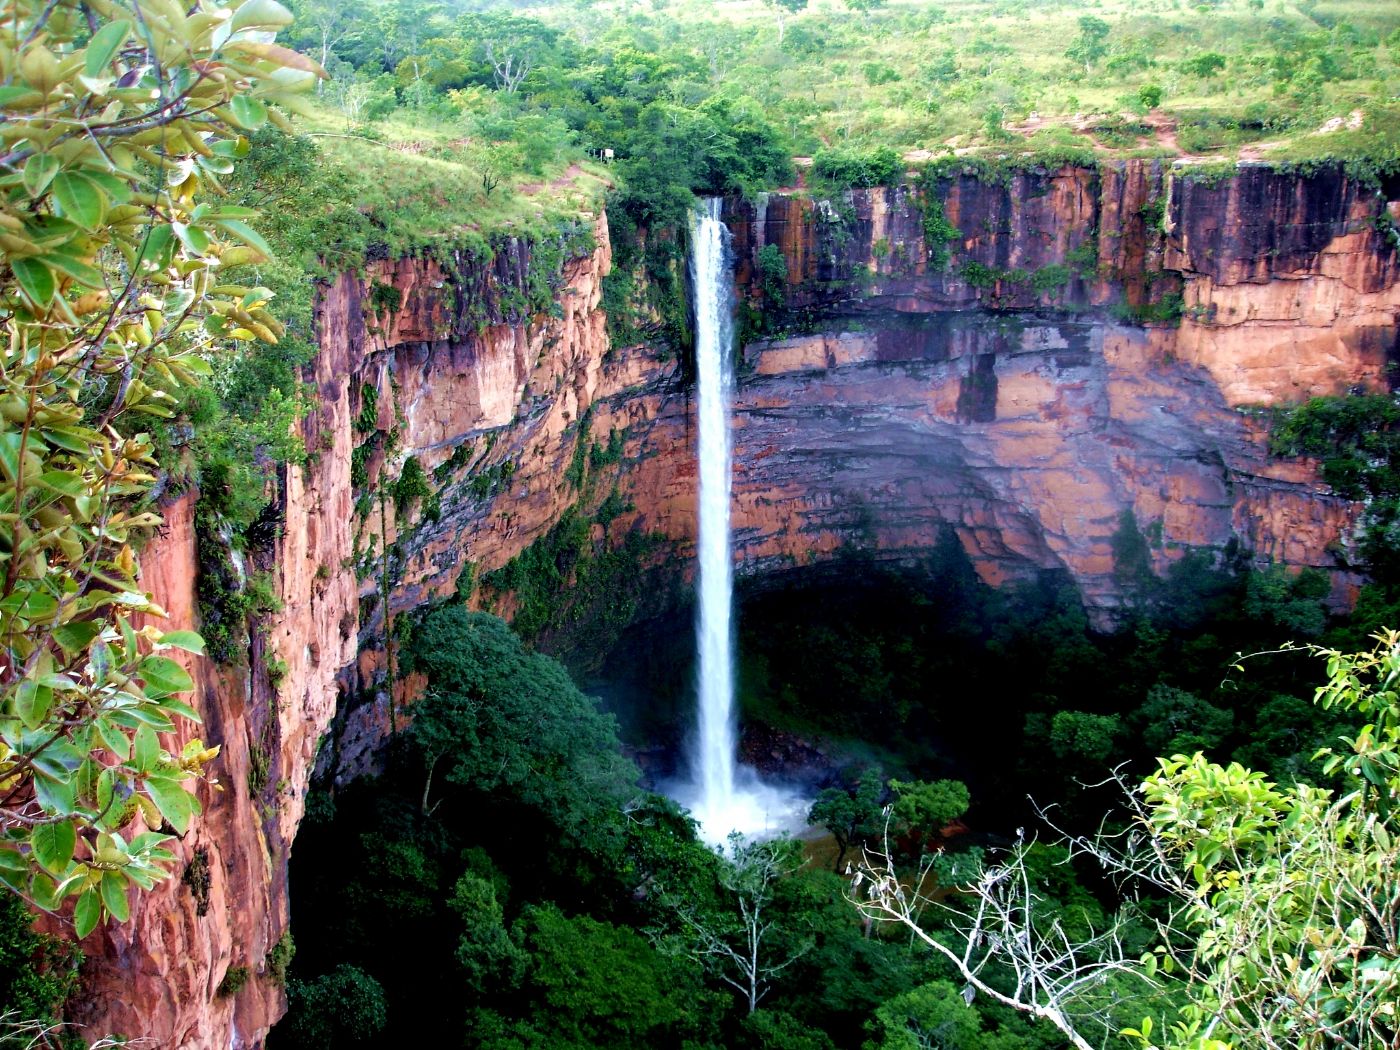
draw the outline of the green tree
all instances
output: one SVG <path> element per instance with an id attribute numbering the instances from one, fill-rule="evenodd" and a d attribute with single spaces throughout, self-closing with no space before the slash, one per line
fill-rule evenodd
<path id="1" fill-rule="evenodd" d="M 774 906 L 781 882 L 801 866 L 800 844 L 788 839 L 746 843 L 737 832 L 730 836 L 728 851 L 718 875 L 726 897 L 721 907 L 706 911 L 696 907 L 694 902 L 672 896 L 671 905 L 685 932 L 670 943 L 740 994 L 750 1015 L 754 1013 L 779 976 L 812 948 L 808 938 L 792 939 L 783 928 L 780 912 Z"/>
<path id="2" fill-rule="evenodd" d="M 1273 636 L 1286 636 L 1301 640 L 1312 640 L 1321 636 L 1327 624 L 1327 610 L 1323 603 L 1330 593 L 1330 582 L 1325 573 L 1308 568 L 1296 573 L 1281 565 L 1274 565 L 1265 570 L 1249 573 L 1241 612 L 1251 620 L 1267 627 Z"/>
<path id="3" fill-rule="evenodd" d="M 1092 73 L 1094 65 L 1107 53 L 1107 38 L 1111 30 L 1108 23 L 1094 15 L 1083 15 L 1078 18 L 1078 34 L 1066 53 L 1066 57 L 1083 64 L 1086 75 Z"/>
<path id="4" fill-rule="evenodd" d="M 866 1044 L 867 1050 L 923 1050 L 930 1048 L 984 1047 L 986 1036 L 980 1014 L 970 1007 L 961 990 L 948 981 L 940 980 L 920 986 L 892 999 L 877 1009 L 868 1027 L 871 1037 Z"/>
<path id="5" fill-rule="evenodd" d="M 935 832 L 964 815 L 970 804 L 970 795 L 965 783 L 955 780 L 919 781 L 906 782 L 891 780 L 888 785 L 895 798 L 892 814 L 897 825 L 906 829 L 920 829 Z"/>
<path id="6" fill-rule="evenodd" d="M 464 971 L 469 989 L 479 994 L 497 981 L 511 987 L 517 982 L 525 960 L 524 952 L 509 938 L 502 907 L 493 884 L 476 873 L 466 872 L 458 879 L 448 904 L 462 919 L 463 930 L 457 951 L 457 958 Z"/>
<path id="7" fill-rule="evenodd" d="M 763 246 L 758 252 L 756 258 L 760 291 L 762 296 L 765 310 L 781 310 L 786 302 L 787 294 L 788 271 L 786 258 L 780 245 L 770 244 Z"/>
<path id="8" fill-rule="evenodd" d="M 364 1045 L 383 1030 L 388 1020 L 387 1008 L 383 990 L 375 978 L 359 967 L 342 963 L 329 973 L 310 981 L 293 980 L 288 983 L 288 1013 L 278 1027 L 279 1037 L 302 1050 L 334 1050 L 338 1047 Z"/>
<path id="9" fill-rule="evenodd" d="M 196 201 L 203 188 L 215 188 L 247 149 L 245 134 L 271 119 L 320 73 L 314 62 L 268 41 L 292 16 L 273 0 L 194 10 L 160 0 L 116 0 L 93 7 L 74 0 L 6 0 L 0 46 L 5 120 L 0 135 L 0 317 L 6 350 L 0 396 L 0 549 L 4 551 L 0 598 L 0 828 L 0 883 L 49 910 L 75 895 L 74 924 L 81 938 L 105 915 L 127 918 L 130 886 L 151 887 L 170 858 L 160 826 L 184 832 L 199 806 L 184 784 L 217 754 L 196 740 L 182 749 L 160 736 L 196 714 L 179 696 L 194 684 L 172 651 L 203 652 L 194 633 L 135 626 L 133 614 L 162 615 L 137 583 L 135 548 L 161 520 L 148 504 L 160 469 L 150 431 L 210 369 L 209 359 L 241 340 L 276 341 L 282 328 L 269 313 L 267 289 L 221 284 L 221 268 L 266 258 L 266 244 L 248 225 L 249 210 Z"/>
<path id="10" fill-rule="evenodd" d="M 75 987 L 82 955 L 71 942 L 33 931 L 33 915 L 16 895 L 0 894 L 0 1047 L 23 1046 L 28 1040 L 12 1042 L 4 1028 L 8 1022 L 23 1020 L 46 1025 L 56 1023 L 60 1009 Z"/>
<path id="11" fill-rule="evenodd" d="M 1115 715 L 1102 715 L 1077 711 L 1058 711 L 1052 718 L 1048 744 L 1056 758 L 1081 766 L 1102 770 L 1107 768 L 1120 730 L 1120 719 Z"/>
<path id="12" fill-rule="evenodd" d="M 778 44 L 781 48 L 784 39 L 785 29 L 785 15 L 794 14 L 807 8 L 809 0 L 762 0 L 766 5 L 774 10 L 778 31 Z"/>
<path id="13" fill-rule="evenodd" d="M 838 845 L 838 853 L 835 863 L 835 870 L 840 870 L 848 850 L 879 834 L 883 825 L 882 803 L 885 791 L 882 773 L 877 768 L 864 772 L 852 792 L 839 788 L 827 788 L 820 793 L 809 809 L 808 823 L 823 826 L 830 830 Z"/>
<path id="14" fill-rule="evenodd" d="M 356 30 L 354 6 L 346 0 L 294 0 L 292 7 L 296 17 L 297 26 L 293 41 L 297 46 L 305 46 L 314 50 L 322 67 L 328 68 L 335 46 Z M 318 82 L 318 92 L 322 86 Z"/>
<path id="15" fill-rule="evenodd" d="M 1206 80 L 1214 77 L 1224 70 L 1226 63 L 1225 55 L 1212 51 L 1197 55 L 1183 62 L 1182 67 L 1183 71 Z"/>
<path id="16" fill-rule="evenodd" d="M 1215 750 L 1234 726 L 1234 713 L 1218 707 L 1186 691 L 1158 683 L 1151 688 L 1143 704 L 1130 718 L 1143 744 L 1152 755 L 1180 754 Z"/>
<path id="17" fill-rule="evenodd" d="M 814 156 L 811 170 L 813 177 L 824 180 L 841 189 L 894 185 L 904 174 L 904 163 L 898 152 L 887 146 L 869 148 L 847 147 L 820 150 Z"/>
<path id="18" fill-rule="evenodd" d="M 533 1001 L 530 1020 L 516 1027 L 533 1045 L 566 1048 L 682 1045 L 687 1039 L 706 1034 L 713 1022 L 714 1001 L 701 987 L 699 970 L 682 958 L 666 955 L 639 933 L 585 916 L 567 917 L 551 904 L 525 908 L 512 933 L 530 960 L 523 988 Z"/>
<path id="19" fill-rule="evenodd" d="M 744 1046 L 753 1050 L 834 1050 L 834 1044 L 827 1034 L 806 1024 L 791 1014 L 776 1010 L 761 1009 L 746 1017 L 743 1023 Z"/>
<path id="20" fill-rule="evenodd" d="M 443 763 L 447 782 L 467 790 L 467 797 L 447 804 L 475 805 L 483 798 L 524 807 L 545 817 L 565 840 L 585 844 L 612 833 L 622 801 L 631 793 L 637 770 L 620 756 L 613 719 L 599 713 L 592 701 L 578 690 L 558 662 L 530 651 L 502 620 L 453 605 L 431 613 L 415 634 L 416 668 L 427 675 L 427 694 L 415 707 L 409 742 L 424 771 L 424 806 L 430 809 L 433 771 Z"/>
<path id="21" fill-rule="evenodd" d="M 912 954 L 896 940 L 872 935 L 874 930 L 851 914 L 847 897 L 849 880 L 830 871 L 805 869 L 783 881 L 777 899 L 783 929 L 811 939 L 812 945 L 782 976 L 768 1006 L 759 1008 L 756 1017 L 776 1008 L 823 1032 L 838 1046 L 858 1046 L 867 1021 L 878 1005 L 909 989 L 923 974 L 925 960 Z"/>

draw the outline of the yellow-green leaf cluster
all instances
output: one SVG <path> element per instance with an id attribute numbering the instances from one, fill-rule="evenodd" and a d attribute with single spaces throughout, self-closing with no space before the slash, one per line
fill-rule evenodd
<path id="1" fill-rule="evenodd" d="M 1216 1050 L 1228 1046 L 1315 1048 L 1338 1046 L 1395 1046 L 1400 1038 L 1400 900 L 1396 880 L 1400 859 L 1400 632 L 1384 631 L 1370 651 L 1352 654 L 1316 649 L 1327 660 L 1328 680 L 1315 694 L 1319 705 L 1353 712 L 1367 721 L 1339 749 L 1324 749 L 1325 769 L 1343 785 L 1336 792 L 1300 784 L 1281 786 L 1236 764 L 1223 767 L 1198 755 L 1159 760 L 1159 771 L 1144 783 L 1145 821 L 1161 857 L 1184 873 L 1185 922 L 1177 932 L 1192 935 L 1180 962 L 1190 984 L 1192 1005 L 1157 1043 L 1148 1024 L 1124 1033 L 1148 1050 Z"/>
<path id="2" fill-rule="evenodd" d="M 190 631 L 160 632 L 148 624 L 163 613 L 139 585 L 134 545 L 161 521 L 150 500 L 161 468 L 145 425 L 172 416 L 181 396 L 210 372 L 209 359 L 241 340 L 276 341 L 283 329 L 269 311 L 270 292 L 221 280 L 224 267 L 261 261 L 269 253 L 247 209 L 219 206 L 220 180 L 249 149 L 244 133 L 282 115 L 321 72 L 314 62 L 271 41 L 292 16 L 277 0 L 179 3 L 169 0 L 7 0 L 0 2 L 0 469 L 0 883 L 51 910 L 76 896 L 73 920 L 81 937 L 106 915 L 126 919 L 129 887 L 147 888 L 166 874 L 168 832 L 183 833 L 199 806 L 186 785 L 217 753 L 197 741 L 175 748 L 176 722 L 198 718 L 182 697 L 194 683 L 172 650 L 202 654 L 202 641 Z"/>

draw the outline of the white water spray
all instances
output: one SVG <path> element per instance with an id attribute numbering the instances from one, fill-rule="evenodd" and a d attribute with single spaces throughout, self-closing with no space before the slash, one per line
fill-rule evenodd
<path id="1" fill-rule="evenodd" d="M 728 232 L 720 218 L 720 199 L 709 199 L 694 221 L 690 270 L 695 294 L 695 338 L 698 396 L 699 513 L 698 532 L 698 726 L 692 759 L 692 783 L 678 789 L 676 795 L 700 823 L 703 837 L 720 844 L 735 830 L 749 837 L 775 834 L 799 826 L 804 805 L 792 792 L 760 783 L 755 772 L 737 763 L 737 729 L 733 706 L 734 672 L 732 649 L 732 562 L 730 540 L 731 467 L 730 400 L 733 384 L 733 301 L 727 247 Z"/>

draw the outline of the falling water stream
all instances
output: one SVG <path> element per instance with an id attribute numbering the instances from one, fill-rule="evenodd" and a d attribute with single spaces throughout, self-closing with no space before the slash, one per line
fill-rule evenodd
<path id="1" fill-rule="evenodd" d="M 698 723 L 691 756 L 692 781 L 674 792 L 700 823 L 702 835 L 711 843 L 722 843 L 732 831 L 758 838 L 800 826 L 803 802 L 790 790 L 760 782 L 755 771 L 738 764 L 734 687 L 730 521 L 731 479 L 730 404 L 733 383 L 733 302 L 726 228 L 720 219 L 720 199 L 709 199 L 695 218 L 692 237 L 691 274 L 695 300 L 695 342 L 697 367 L 699 476 L 697 662 Z"/>

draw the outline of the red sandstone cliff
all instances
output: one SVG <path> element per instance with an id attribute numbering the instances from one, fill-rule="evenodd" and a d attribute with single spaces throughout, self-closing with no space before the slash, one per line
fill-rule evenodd
<path id="1" fill-rule="evenodd" d="M 965 235 L 951 271 L 929 272 L 918 199 L 909 189 L 855 193 L 849 219 L 785 196 L 730 209 L 741 276 L 750 296 L 757 250 L 778 243 L 788 263 L 785 307 L 802 320 L 800 333 L 750 344 L 735 407 L 735 530 L 740 573 L 793 568 L 853 545 L 891 559 L 928 549 L 952 527 L 984 578 L 996 582 L 1050 569 L 1067 572 L 1103 617 L 1122 599 L 1111 539 L 1130 510 L 1161 569 L 1187 549 L 1239 547 L 1257 557 L 1332 569 L 1339 594 L 1355 581 L 1340 559 L 1358 508 L 1322 493 L 1307 466 L 1267 458 L 1260 423 L 1239 408 L 1380 383 L 1400 311 L 1395 255 L 1370 223 L 1375 201 L 1333 174 L 1307 180 L 1253 171 L 1211 187 L 1171 179 L 1148 164 L 1019 175 L 1003 186 L 958 176 L 941 187 L 946 215 Z M 201 788 L 206 815 L 181 845 L 176 878 L 138 900 L 131 923 L 93 935 L 81 1021 L 174 1048 L 257 1048 L 284 1005 L 266 958 L 287 927 L 287 862 L 314 764 L 333 777 L 364 769 L 390 729 L 382 593 L 393 616 L 456 589 L 461 572 L 497 569 L 548 531 L 581 495 L 569 474 L 579 440 L 622 435 L 622 461 L 602 468 L 592 499 L 615 483 L 631 507 L 606 530 L 611 541 L 633 528 L 666 535 L 685 556 L 695 527 L 690 405 L 676 362 L 648 347 L 610 348 L 598 302 L 609 255 L 605 220 L 598 220 L 595 252 L 566 263 L 553 316 L 513 322 L 494 302 L 529 276 L 528 246 L 505 246 L 488 270 L 411 260 L 371 263 L 364 278 L 342 277 L 321 294 L 321 353 L 308 371 L 320 403 L 303 427 L 314 461 L 282 477 L 283 530 L 260 564 L 272 570 L 284 608 L 253 634 L 248 673 L 198 669 L 202 736 L 223 746 L 221 794 Z M 143 560 L 146 584 L 179 623 L 193 620 L 194 539 L 188 500 L 167 509 L 167 528 Z M 1073 274 L 1048 291 L 1014 279 L 973 286 L 956 268 L 968 258 L 997 273 L 1067 266 Z M 389 489 L 411 456 L 425 471 L 434 494 L 396 513 Z M 1123 324 L 1113 316 L 1180 293 L 1181 324 Z M 217 994 L 228 969 L 244 965 L 253 976 L 235 995 Z"/>

